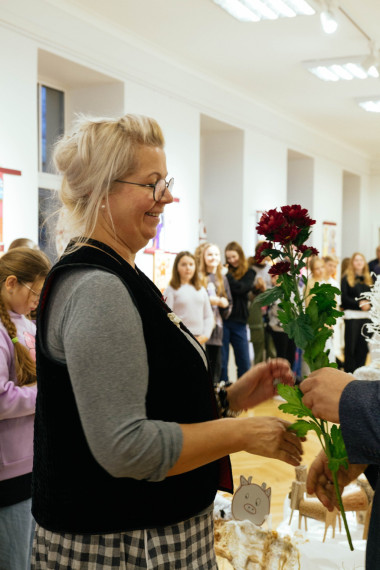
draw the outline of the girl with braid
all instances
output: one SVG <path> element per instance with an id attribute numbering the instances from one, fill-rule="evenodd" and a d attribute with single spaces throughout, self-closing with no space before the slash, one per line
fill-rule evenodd
<path id="1" fill-rule="evenodd" d="M 50 262 L 44 253 L 24 247 L 19 247 L 11 250 L 0 258 L 0 570 L 26 570 L 30 568 L 31 541 L 34 530 L 34 522 L 31 513 L 31 480 L 33 449 L 33 429 L 36 395 L 35 337 L 36 326 L 27 316 L 37 307 L 42 286 L 50 267 Z"/>

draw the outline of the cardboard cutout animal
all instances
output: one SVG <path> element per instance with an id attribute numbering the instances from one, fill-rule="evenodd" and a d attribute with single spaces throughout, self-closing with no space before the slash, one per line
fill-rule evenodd
<path id="1" fill-rule="evenodd" d="M 269 514 L 270 510 L 270 506 L 271 488 L 266 489 L 266 483 L 262 483 L 262 485 L 252 484 L 252 475 L 247 479 L 241 475 L 240 478 L 240 486 L 236 491 L 233 497 L 232 504 L 232 511 L 233 517 L 237 520 L 249 520 L 258 526 L 262 525 Z"/>

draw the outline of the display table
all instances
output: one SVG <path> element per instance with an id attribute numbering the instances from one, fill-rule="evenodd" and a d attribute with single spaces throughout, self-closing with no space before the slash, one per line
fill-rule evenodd
<path id="1" fill-rule="evenodd" d="M 342 521 L 340 532 L 338 523 L 335 532 L 335 538 L 332 538 L 332 529 L 329 528 L 324 543 L 323 538 L 326 524 L 307 517 L 307 532 L 304 527 L 304 520 L 299 530 L 298 510 L 294 512 L 290 526 L 289 521 L 291 512 L 289 497 L 284 500 L 284 518 L 281 524 L 276 529 L 279 539 L 273 542 L 278 552 L 283 548 L 284 542 L 281 546 L 281 540 L 290 541 L 291 545 L 298 551 L 297 556 L 291 555 L 287 556 L 285 564 L 281 564 L 279 554 L 269 557 L 265 566 L 266 570 L 339 570 L 364 570 L 366 542 L 363 538 L 364 525 L 357 522 L 356 513 L 352 512 L 346 513 L 353 543 L 354 551 L 350 551 Z M 270 519 L 260 527 L 256 527 L 248 521 L 233 521 L 230 509 L 230 499 L 217 495 L 214 512 L 215 518 L 220 526 L 220 513 L 222 509 L 226 526 L 230 529 L 226 536 L 233 536 L 235 544 L 227 544 L 226 551 L 233 555 L 228 558 L 218 558 L 219 566 L 224 570 L 234 568 L 234 570 L 262 570 L 263 566 L 262 554 L 263 550 L 258 544 L 259 540 L 268 542 L 268 536 L 272 536 Z M 250 529 L 247 533 L 247 525 L 251 525 L 255 530 Z M 216 551 L 220 553 L 216 539 Z M 247 539 L 248 534 L 253 536 Z"/>

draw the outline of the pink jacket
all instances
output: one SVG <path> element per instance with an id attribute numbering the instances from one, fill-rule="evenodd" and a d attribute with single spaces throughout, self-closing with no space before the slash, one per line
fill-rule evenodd
<path id="1" fill-rule="evenodd" d="M 37 390 L 36 385 L 21 387 L 16 384 L 16 379 L 14 355 L 14 346 L 4 326 L 0 320 L 0 481 L 16 477 L 32 471 L 33 457 L 33 436 L 36 395 Z M 35 337 L 36 329 L 35 324 L 24 316 L 10 311 L 9 314 L 17 329 L 17 339 L 30 350 L 31 355 L 35 360 Z"/>

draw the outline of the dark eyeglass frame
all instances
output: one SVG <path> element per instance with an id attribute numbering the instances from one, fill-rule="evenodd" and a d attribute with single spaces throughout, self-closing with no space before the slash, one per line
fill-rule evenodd
<path id="1" fill-rule="evenodd" d="M 164 179 L 160 179 L 154 184 L 144 184 L 127 181 L 117 179 L 115 182 L 134 185 L 142 187 L 152 188 L 153 192 L 153 197 L 154 201 L 159 202 L 163 197 L 165 193 L 166 189 L 171 193 L 174 185 L 174 178 L 171 178 L 168 182 Z M 162 182 L 164 184 L 162 187 Z"/>

